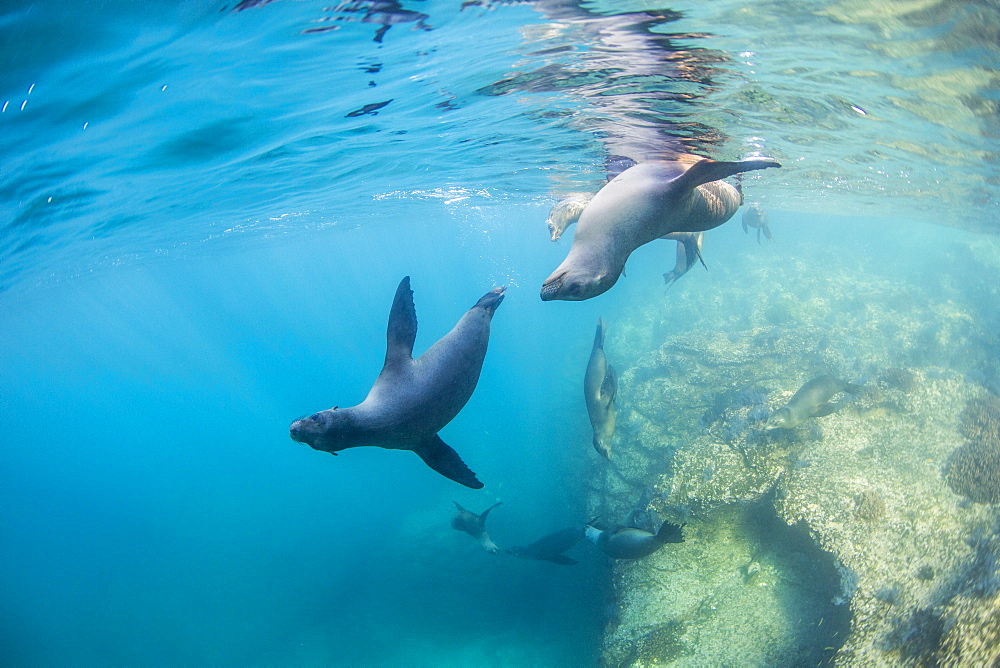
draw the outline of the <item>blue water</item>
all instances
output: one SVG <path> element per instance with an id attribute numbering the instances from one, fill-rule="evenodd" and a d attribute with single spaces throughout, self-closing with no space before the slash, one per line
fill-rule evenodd
<path id="1" fill-rule="evenodd" d="M 863 132 L 849 147 L 819 130 L 850 135 L 861 117 L 842 100 L 818 95 L 791 126 L 784 107 L 730 110 L 747 82 L 794 89 L 796 79 L 780 66 L 798 50 L 736 20 L 745 3 L 720 3 L 713 14 L 684 4 L 681 19 L 637 34 L 678 33 L 674 40 L 698 58 L 671 60 L 614 32 L 605 51 L 579 13 L 609 11 L 558 2 L 468 7 L 446 0 L 403 3 L 430 18 L 394 24 L 375 42 L 380 23 L 362 20 L 373 3 L 351 3 L 336 11 L 312 0 L 237 7 L 233 3 L 5 2 L 0 10 L 0 504 L 0 663 L 7 665 L 594 665 L 608 605 L 608 564 L 588 544 L 575 547 L 573 568 L 486 554 L 449 526 L 454 500 L 477 512 L 502 499 L 490 517 L 490 535 L 504 547 L 586 520 L 588 473 L 595 462 L 580 387 L 597 317 L 620 322 L 647 298 L 674 255 L 665 245 L 637 253 L 615 290 L 586 303 L 541 303 L 537 289 L 570 245 L 549 243 L 544 222 L 549 207 L 566 192 L 599 188 L 605 156 L 625 147 L 693 150 L 730 160 L 748 151 L 786 160 L 787 174 L 747 177 L 744 187 L 769 206 L 784 248 L 754 248 L 733 221 L 708 237 L 709 266 L 760 251 L 791 262 L 797 242 L 840 244 L 865 267 L 920 281 L 949 230 L 932 222 L 996 232 L 996 135 L 987 112 L 936 136 L 958 178 L 920 208 L 922 223 L 889 218 L 913 203 L 912 189 L 942 178 L 908 140 L 936 132 L 935 119 L 901 103 L 891 112 L 905 116 L 883 148 L 894 167 L 873 180 L 852 150 L 868 143 Z M 299 415 L 362 400 L 383 363 L 385 320 L 397 282 L 411 275 L 419 323 L 417 353 L 432 345 L 487 289 L 506 285 L 478 390 L 442 435 L 487 485 L 476 493 L 434 474 L 410 453 L 361 448 L 333 457 L 288 439 L 288 424 Z M 855 35 L 849 48 L 868 49 L 867 26 L 814 22 L 814 11 L 794 15 L 826 40 Z M 988 45 L 954 54 L 948 72 L 996 61 Z M 876 97 L 913 89 L 886 75 L 856 94 Z M 778 63 L 764 74 L 741 50 Z M 546 67 L 553 81 L 515 79 Z M 765 23 L 785 10 L 773 5 L 754 19 Z M 562 86 L 571 71 L 596 77 Z M 910 25 L 914 41 L 931 28 Z M 700 34 L 714 17 L 717 35 Z M 879 220 L 836 217 L 861 212 Z"/>

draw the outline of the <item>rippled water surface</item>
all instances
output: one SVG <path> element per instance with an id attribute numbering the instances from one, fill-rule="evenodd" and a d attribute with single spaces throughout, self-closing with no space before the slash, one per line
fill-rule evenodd
<path id="1" fill-rule="evenodd" d="M 972 229 L 997 231 L 997 214 L 997 8 L 985 3 L 742 2 L 684 3 L 666 8 L 633 3 L 579 4 L 565 0 L 513 3 L 464 2 L 344 3 L 282 2 L 227 5 L 188 2 L 157 13 L 133 3 L 8 3 L 3 16 L 2 131 L 3 280 L 6 285 L 100 266 L 247 233 L 257 238 L 328 225 L 380 224 L 391 201 L 416 197 L 467 198 L 477 203 L 548 201 L 555 193 L 597 185 L 608 153 L 644 159 L 689 151 L 723 160 L 756 153 L 777 157 L 786 167 L 753 188 L 770 206 L 789 210 L 901 215 Z"/>

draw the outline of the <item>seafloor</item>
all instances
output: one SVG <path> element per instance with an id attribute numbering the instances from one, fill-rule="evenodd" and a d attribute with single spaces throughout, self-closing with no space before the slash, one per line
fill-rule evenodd
<path id="1" fill-rule="evenodd" d="M 612 600 L 606 622 L 601 662 L 609 666 L 804 665 L 992 665 L 1000 659 L 1000 520 L 994 503 L 1000 501 L 1000 334 L 1000 246 L 990 237 L 946 244 L 906 281 L 874 269 L 866 258 L 823 247 L 806 249 L 790 262 L 765 245 L 732 266 L 691 273 L 623 321 L 608 323 L 607 356 L 620 370 L 614 462 L 597 464 L 590 496 L 593 515 L 652 527 L 662 520 L 686 522 L 684 544 L 669 544 L 649 558 L 614 563 Z M 790 430 L 764 430 L 766 418 L 806 381 L 823 373 L 866 386 L 861 396 L 840 395 L 843 409 Z"/>

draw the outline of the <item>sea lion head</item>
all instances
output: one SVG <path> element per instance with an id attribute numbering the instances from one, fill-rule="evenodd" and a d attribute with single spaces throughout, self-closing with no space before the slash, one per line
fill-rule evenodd
<path id="1" fill-rule="evenodd" d="M 602 294 L 612 287 L 617 281 L 619 274 L 603 271 L 599 273 L 595 273 L 582 268 L 576 268 L 571 265 L 568 269 L 558 268 L 543 284 L 540 297 L 544 301 L 558 300 L 575 301 L 582 301 Z"/>
<path id="2" fill-rule="evenodd" d="M 609 460 L 611 459 L 611 448 L 609 443 L 602 436 L 601 438 L 596 433 L 593 438 L 593 445 L 595 449 L 600 455 Z"/>
<path id="3" fill-rule="evenodd" d="M 792 419 L 790 408 L 785 407 L 778 410 L 769 417 L 766 424 L 768 429 L 781 428 L 786 428 L 791 426 Z"/>
<path id="4" fill-rule="evenodd" d="M 293 440 L 310 445 L 314 449 L 335 453 L 348 447 L 347 439 L 350 426 L 348 411 L 340 411 L 335 408 L 318 412 L 293 422 L 290 427 L 290 435 Z"/>

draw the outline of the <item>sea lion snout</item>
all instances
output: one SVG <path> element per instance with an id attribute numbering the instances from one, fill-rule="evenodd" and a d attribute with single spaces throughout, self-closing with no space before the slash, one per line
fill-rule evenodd
<path id="1" fill-rule="evenodd" d="M 611 276 L 608 272 L 596 275 L 572 275 L 567 271 L 556 271 L 543 284 L 540 294 L 542 301 L 560 300 L 573 301 L 582 301 L 602 294 L 612 287 L 617 280 L 617 276 Z"/>
<path id="2" fill-rule="evenodd" d="M 319 443 L 327 438 L 332 426 L 328 415 L 329 411 L 321 411 L 297 420 L 290 425 L 289 432 L 291 438 L 298 442 L 307 444 L 316 449 L 327 449 L 324 447 L 320 447 Z"/>
<path id="3" fill-rule="evenodd" d="M 492 316 L 504 299 L 506 287 L 502 286 L 497 286 L 487 293 L 477 302 L 476 306 L 484 309 Z"/>

